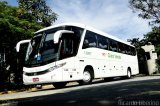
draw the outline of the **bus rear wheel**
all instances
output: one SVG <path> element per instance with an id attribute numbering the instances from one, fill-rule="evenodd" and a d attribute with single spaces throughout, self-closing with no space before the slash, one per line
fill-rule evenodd
<path id="1" fill-rule="evenodd" d="M 58 89 L 60 88 L 64 88 L 66 86 L 67 82 L 55 82 L 57 83 L 53 83 L 53 86 Z"/>
<path id="2" fill-rule="evenodd" d="M 127 78 L 130 79 L 132 75 L 131 73 L 131 69 L 128 69 L 127 72 Z"/>
<path id="3" fill-rule="evenodd" d="M 93 79 L 93 77 L 92 70 L 90 68 L 86 68 L 83 73 L 83 79 L 77 82 L 81 85 L 86 85 L 91 83 Z"/>

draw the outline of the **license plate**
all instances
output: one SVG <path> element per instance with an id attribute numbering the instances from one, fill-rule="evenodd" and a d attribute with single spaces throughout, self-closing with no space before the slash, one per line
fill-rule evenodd
<path id="1" fill-rule="evenodd" d="M 33 78 L 33 82 L 38 82 L 39 80 L 39 78 Z"/>

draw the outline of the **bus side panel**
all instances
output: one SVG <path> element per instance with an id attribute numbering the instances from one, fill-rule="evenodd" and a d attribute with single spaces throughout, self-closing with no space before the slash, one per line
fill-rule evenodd
<path id="1" fill-rule="evenodd" d="M 62 76 L 63 80 L 61 81 L 70 81 L 79 80 L 80 79 L 79 75 L 80 76 L 79 70 L 77 69 L 76 62 L 76 57 L 70 57 L 72 58 L 67 58 L 59 61 L 55 63 L 58 64 L 65 64 L 62 69 L 61 72 L 62 70 Z"/>
<path id="2" fill-rule="evenodd" d="M 109 66 L 109 62 L 107 60 L 107 55 L 106 51 L 98 49 L 100 50 L 97 50 L 97 48 L 86 48 L 88 49 L 81 50 L 81 52 L 79 54 L 79 63 L 78 61 L 79 65 L 78 63 L 79 66 L 79 70 L 81 70 L 81 74 L 83 78 L 83 72 L 86 66 L 89 66 L 93 67 L 94 74 L 94 78 L 100 78 L 104 77 L 109 76 L 109 69 L 108 71 Z"/>

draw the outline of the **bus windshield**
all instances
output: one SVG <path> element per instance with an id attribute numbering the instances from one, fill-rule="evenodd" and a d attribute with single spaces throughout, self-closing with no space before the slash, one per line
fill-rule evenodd
<path id="1" fill-rule="evenodd" d="M 59 27 L 48 30 L 42 31 L 44 32 L 40 32 L 36 34 L 35 33 L 35 37 L 33 37 L 28 47 L 25 60 L 25 66 L 28 67 L 34 67 L 48 64 L 49 63 L 53 62 L 66 58 L 74 56 L 77 54 L 80 41 L 81 36 L 83 32 L 83 29 L 81 28 L 76 27 L 72 26 L 62 26 L 64 27 Z M 60 30 L 67 30 L 72 31 L 75 33 L 73 34 L 63 34 L 59 40 L 59 42 L 55 44 L 53 40 L 54 36 L 53 38 L 55 32 L 59 31 Z"/>

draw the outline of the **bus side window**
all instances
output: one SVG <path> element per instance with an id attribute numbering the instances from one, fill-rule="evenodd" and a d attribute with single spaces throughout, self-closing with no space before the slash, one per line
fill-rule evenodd
<path id="1" fill-rule="evenodd" d="M 108 39 L 107 38 L 100 35 L 97 35 L 98 43 L 98 48 L 99 48 L 103 49 L 108 50 Z"/>
<path id="2" fill-rule="evenodd" d="M 118 51 L 121 53 L 125 53 L 124 44 L 119 42 L 118 43 Z"/>
<path id="3" fill-rule="evenodd" d="M 129 46 L 127 45 L 125 45 L 126 54 L 131 55 L 131 51 Z"/>
<path id="4" fill-rule="evenodd" d="M 134 47 L 131 47 L 131 53 L 134 57 L 136 55 L 136 51 Z"/>
<path id="5" fill-rule="evenodd" d="M 87 31 L 86 34 L 83 44 L 83 48 L 82 46 L 83 49 L 92 47 L 96 47 L 97 45 L 96 34 L 89 31 Z"/>
<path id="6" fill-rule="evenodd" d="M 118 50 L 117 42 L 113 40 L 110 40 L 110 50 L 115 52 L 119 51 Z"/>

